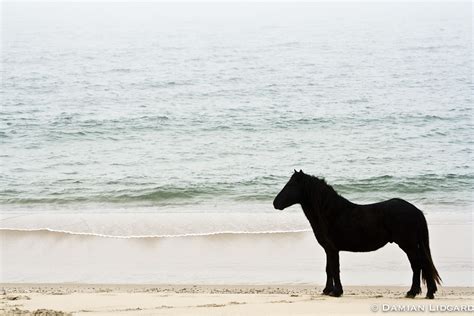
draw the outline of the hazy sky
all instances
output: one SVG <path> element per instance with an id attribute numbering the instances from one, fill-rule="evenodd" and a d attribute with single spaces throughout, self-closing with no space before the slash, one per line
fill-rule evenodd
<path id="1" fill-rule="evenodd" d="M 300 0 L 296 1 L 286 0 L 225 0 L 172 0 L 174 1 L 166 0 L 141 0 L 137 1 L 129 0 L 0 0 L 0 3 L 9 2 L 138 2 L 168 2 L 172 3 L 181 2 L 209 2 L 213 3 L 232 2 L 253 2 L 257 3 L 266 2 L 289 2 L 293 3 L 298 2 L 358 2 L 421 2 L 470 2 L 469 0 L 465 1 L 453 0 L 415 0 L 417 1 L 409 0 L 347 0 Z"/>

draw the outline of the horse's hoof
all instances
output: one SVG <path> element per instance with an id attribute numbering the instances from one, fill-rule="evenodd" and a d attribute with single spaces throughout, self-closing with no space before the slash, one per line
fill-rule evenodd
<path id="1" fill-rule="evenodd" d="M 426 295 L 426 299 L 434 299 L 434 294 L 433 293 L 429 293 Z"/>
<path id="2" fill-rule="evenodd" d="M 326 289 L 326 288 L 322 291 L 322 295 L 330 295 L 330 293 L 334 290 L 330 289 Z"/>
<path id="3" fill-rule="evenodd" d="M 408 298 L 415 298 L 415 296 L 421 293 L 421 289 L 413 290 L 412 288 L 411 290 L 407 292 L 405 297 Z"/>
<path id="4" fill-rule="evenodd" d="M 339 297 L 344 293 L 341 291 L 336 291 L 334 290 L 330 292 L 329 295 L 329 296 L 334 297 Z"/>

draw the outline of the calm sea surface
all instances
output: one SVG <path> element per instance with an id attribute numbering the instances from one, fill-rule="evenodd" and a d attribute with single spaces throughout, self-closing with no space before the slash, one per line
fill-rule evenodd
<path id="1" fill-rule="evenodd" d="M 472 212 L 474 180 L 472 161 L 473 110 L 471 3 L 441 4 L 231 4 L 38 4 L 5 3 L 2 9 L 2 77 L 0 123 L 0 203 L 2 214 L 60 212 L 72 213 L 129 212 L 235 212 L 270 212 L 272 198 L 286 182 L 294 168 L 323 177 L 347 198 L 360 203 L 373 202 L 392 197 L 403 197 L 430 212 Z"/>

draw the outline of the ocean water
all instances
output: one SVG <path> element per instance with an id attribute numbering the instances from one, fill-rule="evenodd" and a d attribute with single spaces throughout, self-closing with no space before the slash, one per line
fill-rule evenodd
<path id="1" fill-rule="evenodd" d="M 11 238 L 9 230 L 24 230 L 37 236 L 43 230 L 98 236 L 131 237 L 201 236 L 222 233 L 277 233 L 299 234 L 310 229 L 297 206 L 282 213 L 273 210 L 272 201 L 295 168 L 324 178 L 348 199 L 358 203 L 368 203 L 399 196 L 422 208 L 428 218 L 472 224 L 474 177 L 472 162 L 473 136 L 472 29 L 472 3 L 350 3 L 278 4 L 54 3 L 6 3 L 2 3 L 1 35 L 2 79 L 0 119 L 0 229 Z M 4 276 L 4 280 L 80 281 L 80 278 Z M 472 250 L 462 266 L 472 271 Z M 55 249 L 49 238 L 47 249 Z"/>

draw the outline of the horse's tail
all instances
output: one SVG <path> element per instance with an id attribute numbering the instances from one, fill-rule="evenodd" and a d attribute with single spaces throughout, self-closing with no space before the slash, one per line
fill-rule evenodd
<path id="1" fill-rule="evenodd" d="M 424 262 L 422 270 L 422 277 L 424 284 L 428 280 L 434 280 L 437 284 L 441 284 L 441 278 L 437 270 L 434 265 L 431 255 L 429 244 L 429 236 L 427 223 L 424 215 L 421 213 L 420 242 L 420 246 L 422 253 L 423 260 Z"/>

